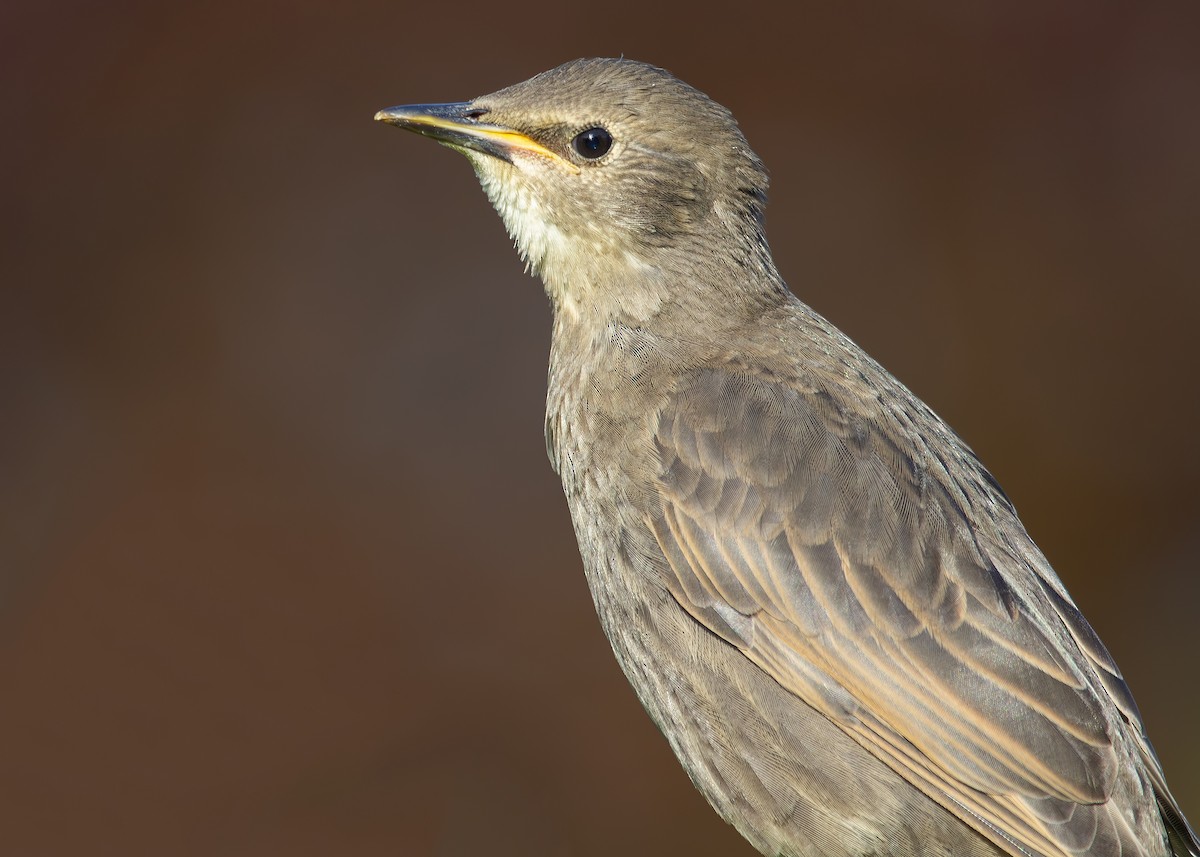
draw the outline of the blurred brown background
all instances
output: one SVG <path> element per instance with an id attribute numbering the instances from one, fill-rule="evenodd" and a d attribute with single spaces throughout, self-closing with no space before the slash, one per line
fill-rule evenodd
<path id="1" fill-rule="evenodd" d="M 750 14 L 746 4 L 242 3 L 118 3 L 6 3 L 0 11 L 3 193 L 0 210 L 0 846 L 12 855 L 748 855 L 752 852 L 702 803 L 620 676 L 596 622 L 541 429 L 549 316 L 539 284 L 525 275 L 466 163 L 447 150 L 371 122 L 374 110 L 397 103 L 468 99 L 577 56 L 621 54 L 662 64 L 731 108 L 773 174 L 768 226 L 778 262 L 796 292 L 847 331 L 949 420 L 988 463 L 1129 677 L 1179 800 L 1200 821 L 1199 659 L 1200 460 L 1195 327 L 1200 318 L 1200 17 L 1197 4 L 815 3 Z"/>

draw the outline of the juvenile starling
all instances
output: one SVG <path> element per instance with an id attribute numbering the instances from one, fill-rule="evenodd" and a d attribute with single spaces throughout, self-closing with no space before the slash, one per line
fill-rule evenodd
<path id="1" fill-rule="evenodd" d="M 554 316 L 546 416 L 546 449 L 563 483 L 595 607 L 621 667 L 699 790 L 762 854 L 794 857 L 970 855 L 1200 857 L 1200 845 L 1171 795 L 1122 674 L 1022 525 L 1009 499 L 969 449 L 935 413 L 837 329 L 790 293 L 773 263 L 762 228 L 767 175 L 728 111 L 661 69 L 628 60 L 578 60 L 471 102 L 390 108 L 375 118 L 438 140 L 467 156 L 525 260 L 544 282 Z"/>

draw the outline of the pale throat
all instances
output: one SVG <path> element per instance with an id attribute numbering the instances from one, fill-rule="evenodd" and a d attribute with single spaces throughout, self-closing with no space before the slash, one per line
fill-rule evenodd
<path id="1" fill-rule="evenodd" d="M 599 230 L 592 234 L 567 234 L 554 221 L 554 217 L 521 173 L 522 168 L 498 160 L 490 156 L 471 152 L 468 156 L 487 196 L 500 216 L 528 270 L 541 278 L 555 311 L 573 321 L 598 322 L 617 317 L 648 318 L 655 314 L 667 296 L 665 287 L 659 288 L 659 272 Z"/>

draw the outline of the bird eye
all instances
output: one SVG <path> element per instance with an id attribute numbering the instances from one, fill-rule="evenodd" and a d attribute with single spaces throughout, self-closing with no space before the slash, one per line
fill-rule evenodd
<path id="1" fill-rule="evenodd" d="M 611 134 L 605 129 L 601 127 L 593 127 L 578 134 L 572 141 L 572 146 L 579 156 L 585 159 L 594 160 L 601 158 L 610 150 L 613 140 Z"/>

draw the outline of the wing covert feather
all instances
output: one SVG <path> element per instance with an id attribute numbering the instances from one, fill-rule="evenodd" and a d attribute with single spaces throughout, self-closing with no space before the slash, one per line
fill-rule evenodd
<path id="1" fill-rule="evenodd" d="M 1031 560 L 991 546 L 977 522 L 1012 515 L 1008 502 L 966 448 L 952 466 L 928 453 L 899 426 L 866 422 L 831 391 L 803 391 L 743 372 L 708 369 L 694 372 L 661 414 L 656 439 L 660 458 L 662 511 L 649 522 L 674 574 L 673 592 L 685 609 L 807 703 L 818 709 L 933 798 L 1012 852 L 1052 856 L 1143 854 L 1114 813 L 1095 811 L 1112 793 L 1118 760 L 1113 749 L 1113 721 L 1092 690 L 1101 682 L 1136 723 L 1136 709 L 1112 661 L 1067 597 L 1042 578 L 1044 562 L 1030 541 Z M 953 467 L 968 468 L 973 492 L 955 482 Z"/>

